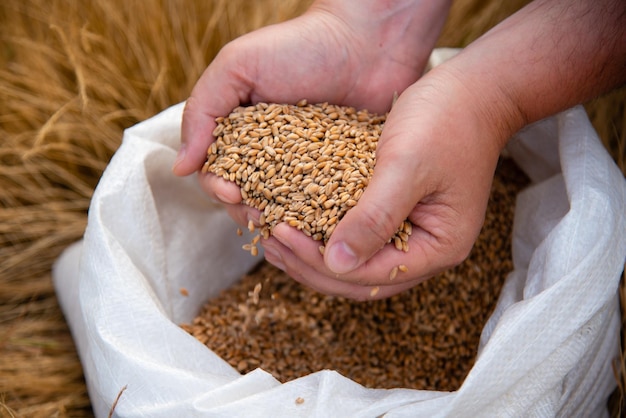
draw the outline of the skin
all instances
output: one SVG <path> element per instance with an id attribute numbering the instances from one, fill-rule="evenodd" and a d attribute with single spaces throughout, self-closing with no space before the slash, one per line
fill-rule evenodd
<path id="1" fill-rule="evenodd" d="M 262 241 L 266 259 L 299 281 L 319 291 L 360 300 L 389 297 L 465 260 L 482 227 L 491 184 L 500 152 L 512 134 L 524 126 L 623 85 L 626 80 L 626 2 L 618 0 L 536 0 L 475 41 L 454 58 L 421 76 L 450 6 L 446 1 L 358 1 L 359 8 L 346 1 L 316 1 L 305 14 L 291 21 L 261 29 L 237 39 L 225 46 L 201 77 L 188 99 L 183 116 L 181 151 L 173 169 L 176 175 L 188 175 L 200 169 L 212 139 L 215 117 L 225 115 L 239 104 L 262 101 L 294 103 L 304 97 L 311 103 L 324 101 L 382 112 L 389 110 L 394 92 L 401 93 L 389 115 L 379 144 L 375 174 L 359 202 L 338 224 L 321 258 L 317 242 L 283 223 L 275 227 L 272 238 Z M 200 176 L 200 182 L 209 195 L 225 203 L 233 219 L 245 226 L 249 218 L 258 222 L 258 212 L 242 205 L 238 186 L 209 174 Z M 414 225 L 407 254 L 384 244 L 407 216 Z M 402 263 L 410 269 L 390 282 L 389 271 Z M 380 290 L 372 297 L 372 288 L 378 286 Z"/>

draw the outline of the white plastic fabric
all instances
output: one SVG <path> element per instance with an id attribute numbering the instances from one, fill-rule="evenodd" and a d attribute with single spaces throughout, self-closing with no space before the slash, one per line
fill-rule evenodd
<path id="1" fill-rule="evenodd" d="M 333 371 L 322 371 L 282 384 L 260 369 L 243 376 L 177 325 L 192 320 L 204 302 L 235 281 L 258 261 L 240 248 L 250 237 L 237 237 L 236 226 L 219 206 L 209 200 L 197 186 L 196 177 L 175 178 L 170 171 L 178 147 L 182 108 L 181 103 L 125 131 L 122 144 L 106 170 L 94 194 L 84 239 L 67 249 L 54 266 L 53 275 L 56 290 L 79 351 L 94 411 L 98 417 L 106 417 L 122 388 L 126 388 L 117 403 L 114 416 L 125 417 L 417 417 L 591 417 L 607 415 L 605 402 L 615 385 L 611 363 L 617 358 L 620 318 L 617 293 L 626 254 L 626 181 L 599 141 L 581 106 L 526 128 L 512 140 L 507 150 L 532 179 L 534 184 L 519 195 L 515 215 L 513 248 L 514 270 L 508 277 L 495 310 L 483 332 L 478 359 L 461 388 L 455 392 L 367 389 Z M 185 288 L 190 295 L 184 297 L 179 289 Z"/>

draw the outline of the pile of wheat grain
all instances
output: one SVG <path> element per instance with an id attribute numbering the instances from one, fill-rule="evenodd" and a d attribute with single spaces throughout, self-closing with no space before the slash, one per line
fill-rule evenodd
<path id="1" fill-rule="evenodd" d="M 527 180 L 513 162 L 505 159 L 500 162 L 494 180 L 483 228 L 469 257 L 460 265 L 424 282 L 405 292 L 383 300 L 360 302 L 320 294 L 305 287 L 265 262 L 244 277 L 241 281 L 206 303 L 199 315 L 182 327 L 244 374 L 260 366 L 283 382 L 322 370 L 335 370 L 365 386 L 376 388 L 408 388 L 424 390 L 454 391 L 458 389 L 474 362 L 482 329 L 494 307 L 504 280 L 512 268 L 511 239 L 515 199 L 519 191 L 527 184 Z"/>

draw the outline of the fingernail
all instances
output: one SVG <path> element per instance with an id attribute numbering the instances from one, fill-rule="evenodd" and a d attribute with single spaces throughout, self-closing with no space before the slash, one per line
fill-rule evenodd
<path id="1" fill-rule="evenodd" d="M 347 273 L 355 269 L 358 265 L 358 258 L 352 249 L 344 242 L 339 242 L 334 244 L 325 250 L 326 262 L 329 269 L 335 273 L 340 274 Z"/>

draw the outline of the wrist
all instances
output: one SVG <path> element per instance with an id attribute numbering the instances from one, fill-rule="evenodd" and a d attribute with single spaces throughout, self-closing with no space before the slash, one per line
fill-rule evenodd
<path id="1" fill-rule="evenodd" d="M 459 138 L 468 138 L 476 146 L 480 146 L 486 157 L 496 159 L 511 136 L 525 125 L 526 121 L 515 101 L 511 99 L 507 91 L 500 88 L 498 82 L 488 70 L 476 72 L 477 68 L 467 64 L 463 57 L 455 57 L 431 70 L 417 83 L 431 92 L 426 98 L 425 102 L 439 103 L 440 108 L 444 110 L 445 120 L 438 122 L 459 128 L 453 135 Z"/>

